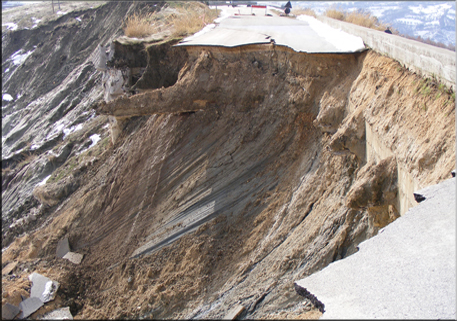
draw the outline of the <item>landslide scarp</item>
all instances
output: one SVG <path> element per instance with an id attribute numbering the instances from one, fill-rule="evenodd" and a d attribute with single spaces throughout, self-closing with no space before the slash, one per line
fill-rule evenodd
<path id="1" fill-rule="evenodd" d="M 408 194 L 411 187 L 438 182 L 448 177 L 455 164 L 454 105 L 443 95 L 436 99 L 417 93 L 420 78 L 392 60 L 372 52 L 338 55 L 298 53 L 283 47 L 262 45 L 233 48 L 202 47 L 176 48 L 166 41 L 148 45 L 148 52 L 138 53 L 131 44 L 118 42 L 117 56 L 107 72 L 140 76 L 126 80 L 129 90 L 96 106 L 99 117 L 109 117 L 111 128 L 118 127 L 113 145 L 87 170 L 80 171 L 77 188 L 53 212 L 53 218 L 41 231 L 13 243 L 3 256 L 6 261 L 20 260 L 28 256 L 49 261 L 64 272 L 54 275 L 66 289 L 61 297 L 80 318 L 222 318 L 237 305 L 245 306 L 240 318 L 305 317 L 318 312 L 303 304 L 306 300 L 295 293 L 293 282 L 357 251 L 357 245 L 400 215 L 404 206 L 409 206 Z M 72 266 L 54 258 L 56 243 L 67 235 L 73 250 L 86 255 L 81 265 Z M 130 54 L 136 65 L 120 64 L 122 57 Z M 170 83 L 159 83 L 161 72 L 170 73 Z"/>

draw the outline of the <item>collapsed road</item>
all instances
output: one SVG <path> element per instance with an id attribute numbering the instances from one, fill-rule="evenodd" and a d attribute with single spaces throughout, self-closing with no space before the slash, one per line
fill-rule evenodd
<path id="1" fill-rule="evenodd" d="M 327 39 L 321 42 L 330 52 L 306 52 L 282 43 L 281 36 L 255 30 L 234 30 L 247 27 L 240 16 L 223 19 L 218 26 L 189 40 L 163 36 L 142 39 L 114 36 L 91 50 L 95 55 L 106 54 L 106 66 L 100 56 L 86 68 L 97 80 L 103 101 L 91 105 L 98 114 L 81 129 L 83 138 L 68 135 L 74 144 L 85 143 L 53 171 L 49 179 L 34 189 L 34 197 L 48 210 L 49 220 L 38 230 L 14 240 L 2 256 L 2 263 L 31 261 L 52 275 L 59 266 L 59 274 L 51 277 L 60 283 L 60 297 L 75 318 L 220 318 L 234 313 L 239 318 L 264 318 L 320 316 L 320 312 L 294 291 L 294 282 L 356 252 L 359 244 L 399 217 L 414 200 L 410 189 L 437 183 L 446 178 L 455 166 L 454 104 L 449 93 L 440 93 L 438 84 L 428 83 L 430 95 L 423 95 L 419 90 L 425 81 L 395 61 L 357 45 L 348 52 L 333 52 L 338 46 Z M 236 21 L 229 32 L 248 34 L 249 44 L 221 46 L 202 43 L 220 28 L 230 26 L 229 19 Z M 73 251 L 85 256 L 79 265 L 55 257 L 58 242 L 67 236 Z M 293 22 L 308 36 L 313 35 L 312 22 Z M 124 5 L 109 2 L 102 8 L 114 14 Z M 291 18 L 281 17 L 280 24 Z M 97 143 L 97 133 L 104 144 Z"/>

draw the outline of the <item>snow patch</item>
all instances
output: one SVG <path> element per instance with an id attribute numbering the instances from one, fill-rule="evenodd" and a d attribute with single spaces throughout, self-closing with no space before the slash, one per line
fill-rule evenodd
<path id="1" fill-rule="evenodd" d="M 32 51 L 27 52 L 23 54 L 22 55 L 23 50 L 21 48 L 20 50 L 16 52 L 11 56 L 11 60 L 13 60 L 13 64 L 15 65 L 19 65 L 23 63 L 27 58 L 29 56 L 34 52 Z"/>
<path id="2" fill-rule="evenodd" d="M 47 177 L 42 180 L 44 181 L 42 181 L 35 186 L 41 186 L 45 185 L 47 180 L 52 176 L 50 175 L 48 176 Z"/>
<path id="3" fill-rule="evenodd" d="M 3 100 L 8 101 L 12 101 L 13 99 L 13 98 L 10 94 L 7 93 L 3 94 L 2 99 Z"/>
<path id="4" fill-rule="evenodd" d="M 94 134 L 89 137 L 92 141 L 91 145 L 85 149 L 80 152 L 79 152 L 75 155 L 79 155 L 85 152 L 96 145 L 101 139 L 100 135 L 98 134 Z"/>
<path id="5" fill-rule="evenodd" d="M 7 68 L 4 72 L 6 73 L 10 71 L 10 68 Z"/>
<path id="6" fill-rule="evenodd" d="M 219 17 L 214 20 L 215 23 L 219 23 L 223 20 L 231 15 L 228 11 L 229 10 L 226 10 L 222 9 L 222 10 Z M 214 5 L 212 8 L 216 9 L 215 8 Z"/>
<path id="7" fill-rule="evenodd" d="M 75 19 L 80 22 L 82 22 L 81 18 L 77 17 Z"/>
<path id="8" fill-rule="evenodd" d="M 36 28 L 38 26 L 39 22 L 43 21 L 40 19 L 38 19 L 34 17 L 33 17 L 31 18 L 34 24 L 32 27 L 32 29 Z"/>
<path id="9" fill-rule="evenodd" d="M 297 21 L 298 20 L 307 22 L 312 29 L 321 37 L 325 39 L 335 46 L 338 50 L 351 52 L 359 50 L 365 48 L 362 38 L 344 32 L 339 29 L 335 29 L 319 21 L 315 18 L 307 15 L 301 15 L 297 17 Z"/>
<path id="10" fill-rule="evenodd" d="M 87 148 L 89 149 L 96 145 L 101 139 L 99 134 L 94 134 L 89 137 L 92 141 L 92 144 Z"/>
<path id="11" fill-rule="evenodd" d="M 78 125 L 70 127 L 71 128 L 64 128 L 63 131 L 64 135 L 63 140 L 70 134 L 77 131 L 82 129 L 83 127 L 83 125 L 82 124 L 78 124 Z"/>
<path id="12" fill-rule="evenodd" d="M 45 284 L 45 289 L 42 295 L 45 300 L 51 300 L 54 291 L 53 288 L 53 281 L 51 280 Z"/>
<path id="13" fill-rule="evenodd" d="M 10 22 L 11 23 L 6 23 L 2 24 L 2 26 L 6 26 L 8 30 L 17 30 L 18 26 L 17 24 Z"/>
<path id="14" fill-rule="evenodd" d="M 57 11 L 56 14 L 60 15 L 64 15 L 68 13 L 67 12 L 61 11 Z"/>
<path id="15" fill-rule="evenodd" d="M 30 150 L 35 150 L 39 148 L 40 146 L 41 145 L 33 144 L 30 148 Z"/>
<path id="16" fill-rule="evenodd" d="M 58 136 L 63 129 L 65 128 L 65 124 L 59 124 L 48 133 L 45 140 L 49 140 L 56 136 Z"/>

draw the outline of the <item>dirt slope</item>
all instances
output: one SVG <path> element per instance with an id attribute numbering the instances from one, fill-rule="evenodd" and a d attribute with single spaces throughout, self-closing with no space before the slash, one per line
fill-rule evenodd
<path id="1" fill-rule="evenodd" d="M 285 48 L 263 45 L 231 49 L 213 48 L 166 49 L 167 55 L 152 55 L 159 47 L 148 47 L 149 66 L 153 56 L 157 66 L 172 52 L 183 59 L 175 83 L 165 88 L 152 85 L 144 92 L 97 105 L 98 117 L 117 117 L 119 136 L 96 159 L 78 172 L 79 187 L 52 206 L 50 218 L 40 231 L 15 240 L 2 256 L 2 266 L 18 260 L 17 274 L 37 269 L 62 283 L 57 302 L 63 306 L 69 305 L 75 319 L 112 318 L 222 318 L 239 303 L 246 308 L 240 318 L 319 317 L 319 312 L 305 304 L 306 300 L 295 292 L 292 282 L 356 251 L 357 245 L 399 216 L 403 187 L 398 184 L 405 172 L 415 184 L 426 186 L 447 178 L 455 165 L 455 105 L 448 94 L 440 91 L 437 84 L 430 83 L 426 94 L 421 93 L 421 78 L 390 59 L 371 52 L 344 55 L 302 54 Z M 56 244 L 64 236 L 68 236 L 73 250 L 86 256 L 78 267 L 55 257 Z M 59 180 L 35 189 L 36 197 L 45 203 L 58 184 Z M 9 291 L 4 302 L 15 297 Z"/>
<path id="2" fill-rule="evenodd" d="M 95 69 L 91 59 L 98 44 L 104 44 L 122 33 L 120 21 L 124 18 L 127 12 L 141 9 L 145 4 L 125 3 L 111 3 L 91 9 L 73 11 L 41 24 L 37 28 L 2 32 L 2 95 L 7 93 L 13 97 L 12 101 L 2 100 L 2 226 L 3 246 L 8 246 L 14 235 L 18 235 L 24 231 L 23 224 L 14 224 L 32 210 L 38 214 L 33 216 L 47 216 L 49 212 L 42 208 L 32 194 L 34 188 L 68 159 L 73 157 L 90 144 L 90 136 L 97 133 L 103 138 L 109 133 L 101 127 L 107 123 L 107 119 L 94 119 L 95 114 L 90 105 L 102 98 L 101 75 Z M 93 120 L 94 124 L 87 125 L 82 131 L 75 131 Z M 154 3 L 150 3 L 145 5 L 155 11 Z M 13 228 L 7 229 L 13 224 Z"/>

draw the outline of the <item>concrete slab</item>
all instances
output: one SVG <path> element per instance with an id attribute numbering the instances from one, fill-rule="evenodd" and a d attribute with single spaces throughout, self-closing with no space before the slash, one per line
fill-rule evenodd
<path id="1" fill-rule="evenodd" d="M 71 262 L 75 264 L 80 264 L 82 260 L 84 255 L 82 254 L 77 253 L 73 252 L 69 252 L 65 254 L 64 259 L 68 259 Z"/>
<path id="2" fill-rule="evenodd" d="M 240 8 L 232 8 L 228 7 L 223 9 L 225 18 L 221 20 L 218 25 L 212 25 L 208 26 L 203 30 L 190 37 L 183 39 L 177 46 L 214 46 L 233 47 L 252 44 L 267 44 L 274 40 L 275 45 L 287 46 L 298 52 L 317 53 L 349 53 L 362 51 L 366 49 L 361 38 L 349 34 L 327 26 L 313 17 L 303 18 L 299 20 L 291 18 L 275 16 L 255 15 L 246 14 L 242 15 L 234 15 Z"/>
<path id="3" fill-rule="evenodd" d="M 22 313 L 17 318 L 22 319 L 26 318 L 32 314 L 40 308 L 44 304 L 43 301 L 36 297 L 31 297 L 19 303 L 19 307 L 22 311 Z"/>
<path id="4" fill-rule="evenodd" d="M 56 293 L 60 284 L 56 281 L 54 281 L 38 273 L 34 272 L 29 276 L 29 280 L 32 281 L 31 293 L 31 297 L 35 297 L 40 299 L 44 303 L 51 301 L 55 298 Z"/>
<path id="5" fill-rule="evenodd" d="M 438 184 L 418 191 L 425 196 L 425 200 L 379 232 L 378 235 L 360 244 L 358 252 L 342 260 L 334 262 L 322 270 L 295 283 L 306 289 L 325 305 L 325 311 L 321 319 L 370 319 L 374 318 L 393 319 L 456 319 L 456 236 L 455 177 Z"/>
<path id="6" fill-rule="evenodd" d="M 5 303 L 7 304 L 2 305 L 2 319 L 5 320 L 10 320 L 15 318 L 21 311 L 18 307 L 9 303 Z"/>
<path id="7" fill-rule="evenodd" d="M 73 317 L 70 311 L 70 308 L 68 307 L 62 307 L 64 308 L 57 309 L 43 315 L 40 319 L 43 320 L 73 320 Z"/>
<path id="8" fill-rule="evenodd" d="M 65 237 L 58 242 L 56 250 L 56 256 L 60 258 L 63 258 L 69 251 L 70 253 L 70 248 L 69 244 L 68 237 Z"/>

